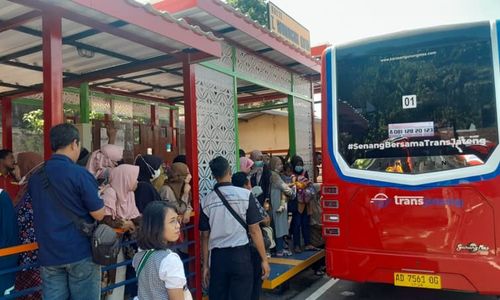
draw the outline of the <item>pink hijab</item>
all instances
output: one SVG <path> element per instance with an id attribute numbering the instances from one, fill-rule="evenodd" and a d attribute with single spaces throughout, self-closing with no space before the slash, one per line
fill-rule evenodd
<path id="1" fill-rule="evenodd" d="M 117 167 L 111 170 L 109 179 L 110 183 L 105 189 L 102 195 L 104 202 L 106 215 L 110 215 L 115 219 L 116 217 L 128 220 L 136 218 L 140 216 L 140 214 L 136 206 L 135 199 L 134 190 L 137 184 L 137 180 L 139 172 L 139 167 L 125 164 Z"/>
<path id="2" fill-rule="evenodd" d="M 107 169 L 116 167 L 118 161 L 123 160 L 123 153 L 124 149 L 123 147 L 111 144 L 108 144 L 101 146 L 101 149 L 94 151 L 91 156 L 87 164 L 87 168 L 96 178 L 100 178 L 101 176 Z"/>
<path id="3" fill-rule="evenodd" d="M 241 157 L 240 160 L 240 171 L 241 171 L 248 174 L 250 173 L 251 169 L 254 164 L 253 160 L 250 159 L 246 157 Z"/>

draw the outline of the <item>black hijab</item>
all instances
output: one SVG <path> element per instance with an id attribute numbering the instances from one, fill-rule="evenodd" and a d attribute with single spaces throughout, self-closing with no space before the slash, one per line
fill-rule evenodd
<path id="1" fill-rule="evenodd" d="M 272 175 L 271 171 L 267 165 L 264 165 L 262 174 L 260 180 L 260 182 L 257 182 L 257 174 L 253 174 L 250 179 L 252 187 L 256 186 L 260 186 L 264 192 L 258 197 L 257 198 L 259 202 L 263 207 L 265 199 L 269 199 L 270 198 L 271 176 Z"/>
<path id="2" fill-rule="evenodd" d="M 163 163 L 161 158 L 153 155 L 140 155 L 136 158 L 135 165 L 139 166 L 138 184 L 135 193 L 135 197 L 136 205 L 140 213 L 142 213 L 148 204 L 153 201 L 161 201 L 161 198 L 158 192 L 154 187 L 151 182 L 155 171 L 159 169 L 162 163 Z"/>
<path id="3" fill-rule="evenodd" d="M 309 174 L 308 176 L 307 170 L 306 172 L 304 168 L 304 171 L 300 173 L 296 172 L 295 167 L 301 162 L 303 167 L 304 165 L 303 159 L 300 156 L 296 155 L 292 157 L 290 162 L 292 166 L 292 172 L 296 175 L 304 175 L 308 180 L 309 178 Z"/>
<path id="4" fill-rule="evenodd" d="M 150 182 L 150 181 L 153 177 L 155 171 L 159 169 L 163 162 L 161 158 L 157 156 L 151 155 L 138 155 L 135 161 L 135 165 L 140 167 L 138 181 L 142 182 L 143 181 Z"/>

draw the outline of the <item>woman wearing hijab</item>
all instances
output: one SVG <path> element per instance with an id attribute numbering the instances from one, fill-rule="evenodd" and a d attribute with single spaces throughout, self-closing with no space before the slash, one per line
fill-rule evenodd
<path id="1" fill-rule="evenodd" d="M 20 244 L 28 244 L 36 242 L 33 219 L 33 210 L 31 197 L 27 191 L 28 184 L 30 176 L 41 166 L 44 160 L 42 156 L 34 152 L 23 152 L 18 154 L 18 164 L 20 171 L 21 178 L 20 185 L 20 189 L 15 201 L 16 205 L 16 210 L 17 222 L 19 229 Z M 39 270 L 35 268 L 30 270 L 19 271 L 16 276 L 16 290 L 22 290 L 38 286 L 42 283 Z M 19 265 L 31 265 L 37 263 L 38 250 L 20 253 L 19 260 Z M 18 299 L 28 300 L 29 299 L 42 299 L 40 291 L 37 291 L 28 296 L 18 297 Z"/>
<path id="2" fill-rule="evenodd" d="M 163 163 L 162 158 L 152 155 L 138 155 L 135 161 L 135 165 L 139 166 L 138 185 L 135 191 L 135 197 L 136 205 L 140 213 L 142 213 L 147 205 L 148 204 L 153 201 L 161 201 L 160 195 L 153 185 L 152 182 L 161 175 L 161 167 Z"/>
<path id="3" fill-rule="evenodd" d="M 0 249 L 8 247 L 19 245 L 19 234 L 16 220 L 16 216 L 12 202 L 9 196 L 5 190 L 0 189 Z M 0 296 L 7 295 L 14 290 L 15 272 L 0 275 Z M 18 255 L 10 255 L 1 257 L 0 258 L 0 270 L 10 269 L 16 267 L 18 262 Z"/>
<path id="4" fill-rule="evenodd" d="M 139 166 L 123 164 L 110 171 L 109 183 L 102 192 L 101 197 L 103 199 L 105 206 L 105 218 L 112 220 L 114 224 L 109 226 L 126 230 L 134 230 L 134 223 L 133 221 L 140 217 L 140 213 L 136 206 L 134 192 L 138 185 Z M 117 222 L 122 226 L 116 226 Z"/>
<path id="5" fill-rule="evenodd" d="M 240 157 L 240 170 L 248 175 L 249 175 L 254 164 L 253 160 L 249 159 L 251 158 L 244 157 Z"/>
<path id="6" fill-rule="evenodd" d="M 139 167 L 125 164 L 117 167 L 110 171 L 109 183 L 102 192 L 101 196 L 104 202 L 105 208 L 105 217 L 103 222 L 115 228 L 119 228 L 125 231 L 125 235 L 129 232 L 135 232 L 135 225 L 139 223 L 140 214 L 135 203 L 135 196 L 134 192 L 138 184 L 137 180 L 139 173 Z M 126 277 L 126 267 L 124 266 L 108 271 L 108 275 L 109 283 L 118 283 L 124 281 Z M 123 286 L 113 290 L 106 298 L 107 300 L 114 299 L 124 299 L 124 287 Z M 124 260 L 123 250 L 118 255 L 117 264 Z"/>
<path id="7" fill-rule="evenodd" d="M 170 202 L 176 207 L 178 213 L 182 218 L 184 224 L 189 223 L 191 214 L 193 210 L 191 203 L 191 187 L 189 183 L 192 177 L 190 173 L 187 165 L 181 162 L 173 163 L 168 173 L 168 179 L 167 184 L 162 187 L 160 193 L 162 200 Z"/>
<path id="8" fill-rule="evenodd" d="M 276 238 L 276 255 L 280 257 L 293 255 L 292 253 L 284 248 L 284 238 L 288 233 L 288 213 L 286 208 L 280 210 L 282 195 L 283 194 L 288 197 L 292 197 L 294 193 L 292 189 L 282 180 L 280 174 L 283 170 L 283 165 L 279 157 L 273 157 L 270 162 L 271 174 L 270 183 L 271 181 L 270 196 L 272 213 L 272 217 L 274 221 L 274 230 Z"/>
<path id="9" fill-rule="evenodd" d="M 91 174 L 93 174 L 100 184 L 106 184 L 109 176 L 109 172 L 119 164 L 117 163 L 123 159 L 123 154 L 124 148 L 120 146 L 111 144 L 107 144 L 102 146 L 99 150 L 94 151 L 91 155 L 87 163 L 87 168 Z"/>
<path id="10" fill-rule="evenodd" d="M 311 211 L 309 205 L 303 202 L 298 201 L 299 193 L 313 183 L 309 179 L 308 173 L 304 168 L 304 163 L 302 158 L 296 155 L 291 158 L 291 162 L 293 174 L 293 180 L 298 188 L 297 195 L 291 203 L 292 217 L 291 226 L 295 250 L 293 251 L 297 253 L 302 252 L 301 245 L 301 232 L 304 242 L 306 251 L 319 250 L 310 244 L 310 219 Z"/>
<path id="11" fill-rule="evenodd" d="M 33 174 L 32 170 L 36 168 L 35 167 L 39 166 L 44 162 L 43 158 L 40 154 L 33 152 L 22 152 L 17 155 L 17 157 L 19 170 L 21 179 L 19 183 L 19 191 L 14 202 L 14 206 L 17 206 L 20 200 L 24 197 L 27 190 L 27 184 L 29 179 L 29 175 Z"/>
<path id="12" fill-rule="evenodd" d="M 250 158 L 254 163 L 253 168 L 251 172 L 251 179 L 250 177 L 252 187 L 260 186 L 263 193 L 257 197 L 257 198 L 262 207 L 265 205 L 266 199 L 269 199 L 270 187 L 270 181 L 271 173 L 268 167 L 265 166 L 263 160 L 263 155 L 261 151 L 255 150 L 251 152 Z"/>

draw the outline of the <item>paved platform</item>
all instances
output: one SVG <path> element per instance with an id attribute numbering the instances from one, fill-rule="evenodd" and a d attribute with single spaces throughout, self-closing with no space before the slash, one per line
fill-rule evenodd
<path id="1" fill-rule="evenodd" d="M 270 260 L 271 269 L 271 273 L 269 278 L 263 282 L 263 289 L 274 289 L 276 288 L 310 266 L 325 256 L 324 249 L 319 251 L 305 251 L 299 254 L 295 254 L 291 256 L 278 258 L 273 256 Z"/>

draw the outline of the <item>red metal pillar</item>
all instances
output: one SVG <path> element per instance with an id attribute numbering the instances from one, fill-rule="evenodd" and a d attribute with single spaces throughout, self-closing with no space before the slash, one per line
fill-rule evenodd
<path id="1" fill-rule="evenodd" d="M 192 200 L 195 213 L 194 222 L 194 229 L 190 231 L 189 240 L 195 240 L 194 247 L 190 248 L 189 254 L 195 258 L 194 265 L 190 263 L 190 272 L 195 272 L 194 281 L 194 287 L 196 288 L 195 299 L 201 300 L 202 295 L 201 278 L 201 260 L 200 233 L 198 229 L 200 210 L 199 187 L 197 133 L 197 118 L 196 95 L 195 66 L 189 62 L 187 57 L 183 62 L 183 80 L 184 94 L 185 116 L 185 135 L 186 155 L 187 163 L 192 175 Z M 193 282 L 190 286 L 193 287 Z"/>
<path id="2" fill-rule="evenodd" d="M 169 127 L 174 128 L 175 122 L 174 118 L 175 116 L 174 109 L 170 108 L 169 111 Z"/>
<path id="3" fill-rule="evenodd" d="M 62 99 L 63 85 L 62 35 L 61 33 L 62 27 L 62 19 L 60 15 L 45 11 L 42 18 L 43 38 L 43 88 L 44 128 L 44 155 L 46 159 L 50 158 L 52 152 L 50 145 L 50 130 L 53 126 L 63 122 L 63 103 Z"/>
<path id="4" fill-rule="evenodd" d="M 151 126 L 155 126 L 159 125 L 159 121 L 158 118 L 156 105 L 150 105 L 150 122 Z"/>
<path id="5" fill-rule="evenodd" d="M 178 148 L 177 147 L 178 131 L 176 127 L 175 129 L 175 119 L 174 121 L 175 115 L 175 109 L 174 111 L 171 107 L 169 110 L 169 126 L 172 130 L 173 134 L 172 135 L 172 148 L 174 149 Z"/>
<path id="6" fill-rule="evenodd" d="M 2 148 L 7 149 L 11 149 L 11 151 L 13 147 L 12 134 L 12 99 L 10 98 L 3 98 L 2 100 L 1 98 L 2 112 Z"/>

